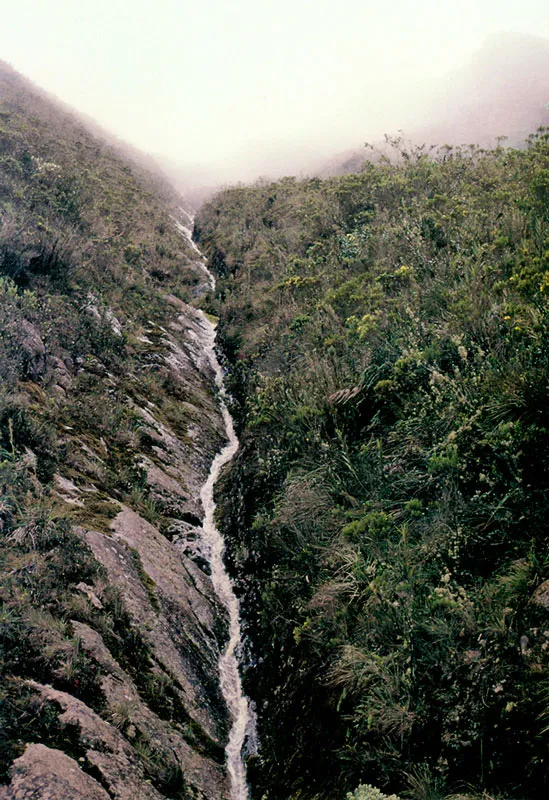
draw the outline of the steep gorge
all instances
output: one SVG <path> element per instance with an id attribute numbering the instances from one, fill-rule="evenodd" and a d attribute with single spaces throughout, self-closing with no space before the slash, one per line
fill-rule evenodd
<path id="1" fill-rule="evenodd" d="M 385 799 L 380 790 L 413 799 L 545 798 L 549 784 L 546 755 L 549 673 L 549 417 L 549 132 L 540 129 L 522 149 L 405 148 L 344 178 L 281 181 L 225 190 L 200 210 L 191 240 L 192 217 L 162 178 L 133 163 L 4 65 L 0 67 L 0 798 L 188 798 L 244 800 L 248 794 L 242 751 L 248 745 L 252 795 L 277 800 Z M 225 378 L 214 349 L 216 329 L 230 370 Z M 246 693 L 257 705 L 261 750 L 254 754 L 255 720 Z M 232 583 L 225 568 L 218 520 L 228 544 Z M 243 691 L 236 660 L 241 649 L 245 666 Z"/>

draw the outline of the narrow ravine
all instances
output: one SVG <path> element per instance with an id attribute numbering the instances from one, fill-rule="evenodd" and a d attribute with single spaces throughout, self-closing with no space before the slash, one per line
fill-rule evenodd
<path id="1" fill-rule="evenodd" d="M 182 221 L 174 217 L 172 217 L 176 227 L 181 234 L 188 242 L 192 248 L 197 254 L 199 258 L 199 267 L 204 274 L 208 282 L 209 287 L 214 291 L 216 285 L 215 278 L 206 265 L 204 256 L 192 238 L 192 232 L 194 223 L 194 219 L 185 209 L 180 208 L 181 213 L 186 216 L 189 224 L 185 225 Z"/>
<path id="2" fill-rule="evenodd" d="M 239 604 L 223 560 L 225 545 L 223 538 L 216 526 L 214 518 L 215 514 L 214 488 L 223 467 L 233 458 L 239 447 L 239 442 L 234 429 L 233 420 L 227 407 L 222 368 L 215 352 L 216 329 L 214 325 L 202 311 L 198 311 L 202 330 L 200 337 L 205 357 L 214 374 L 216 387 L 219 391 L 219 402 L 228 442 L 213 460 L 208 478 L 201 490 L 200 497 L 204 509 L 203 532 L 203 554 L 210 566 L 212 583 L 217 596 L 228 612 L 229 622 L 229 642 L 219 661 L 219 674 L 221 691 L 228 707 L 232 723 L 226 751 L 226 762 L 231 784 L 231 800 L 245 800 L 249 797 L 243 753 L 244 744 L 247 734 L 253 735 L 254 722 L 247 698 L 243 692 L 238 661 L 238 650 L 241 640 L 240 612 Z M 190 242 L 201 259 L 201 266 L 208 277 L 208 283 L 211 288 L 215 288 L 215 278 L 206 267 L 204 258 L 191 238 L 193 218 L 185 211 L 191 227 L 176 222 L 178 229 Z"/>

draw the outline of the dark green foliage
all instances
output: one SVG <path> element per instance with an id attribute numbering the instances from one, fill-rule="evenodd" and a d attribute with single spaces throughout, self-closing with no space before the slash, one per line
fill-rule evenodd
<path id="1" fill-rule="evenodd" d="M 288 179 L 272 184 L 226 190 L 202 209 L 196 231 L 218 274 L 220 329 L 232 366 L 232 390 L 237 399 L 242 448 L 224 490 L 224 508 L 233 559 L 246 578 L 241 588 L 251 651 L 246 683 L 260 710 L 261 758 L 253 773 L 258 790 L 273 798 L 332 797 L 363 782 L 402 793 L 409 775 L 426 770 L 440 793 L 466 779 L 481 789 L 544 798 L 549 787 L 546 759 L 549 670 L 549 611 L 535 592 L 549 577 L 549 418 L 546 410 L 549 387 L 549 219 L 547 215 L 548 134 L 541 130 L 525 150 L 444 149 L 434 154 L 402 148 L 395 163 L 367 164 L 362 173 L 324 181 Z"/>

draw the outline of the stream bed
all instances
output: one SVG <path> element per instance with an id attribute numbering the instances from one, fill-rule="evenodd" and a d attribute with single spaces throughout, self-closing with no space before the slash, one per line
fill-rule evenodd
<path id="1" fill-rule="evenodd" d="M 244 744 L 247 736 L 253 741 L 255 737 L 254 715 L 243 691 L 238 662 L 238 653 L 241 642 L 240 612 L 238 600 L 223 560 L 225 545 L 223 538 L 215 523 L 215 512 L 214 489 L 223 467 L 230 462 L 238 450 L 239 442 L 235 432 L 233 420 L 227 406 L 223 372 L 215 351 L 216 328 L 203 311 L 198 311 L 201 324 L 200 339 L 206 359 L 213 373 L 218 393 L 218 399 L 228 442 L 213 460 L 208 478 L 201 490 L 200 497 L 204 511 L 202 542 L 201 550 L 211 569 L 211 577 L 216 595 L 227 612 L 229 620 L 229 641 L 219 661 L 219 677 L 221 691 L 227 705 L 231 720 L 229 740 L 226 749 L 226 762 L 231 784 L 231 800 L 248 800 L 249 796 L 243 752 Z M 174 220 L 180 232 L 190 243 L 201 260 L 201 268 L 204 272 L 210 288 L 215 288 L 215 279 L 206 267 L 205 260 L 191 237 L 194 219 L 182 209 L 190 221 L 188 226 Z"/>

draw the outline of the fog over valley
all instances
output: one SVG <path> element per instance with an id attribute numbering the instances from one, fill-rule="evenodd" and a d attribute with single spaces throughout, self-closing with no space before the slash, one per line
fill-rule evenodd
<path id="1" fill-rule="evenodd" d="M 117 136 L 154 156 L 183 188 L 220 185 L 226 182 L 330 170 L 332 158 L 402 129 L 412 138 L 431 137 L 438 141 L 486 140 L 502 134 L 520 137 L 545 119 L 545 105 L 549 100 L 549 10 L 543 0 L 521 3 L 487 1 L 460 3 L 400 0 L 389 5 L 351 0 L 340 3 L 284 0 L 260 5 L 244 0 L 229 4 L 214 0 L 198 4 L 168 0 L 156 2 L 83 2 L 23 0 L 15 6 L 4 1 L 0 57 L 37 83 Z"/>

